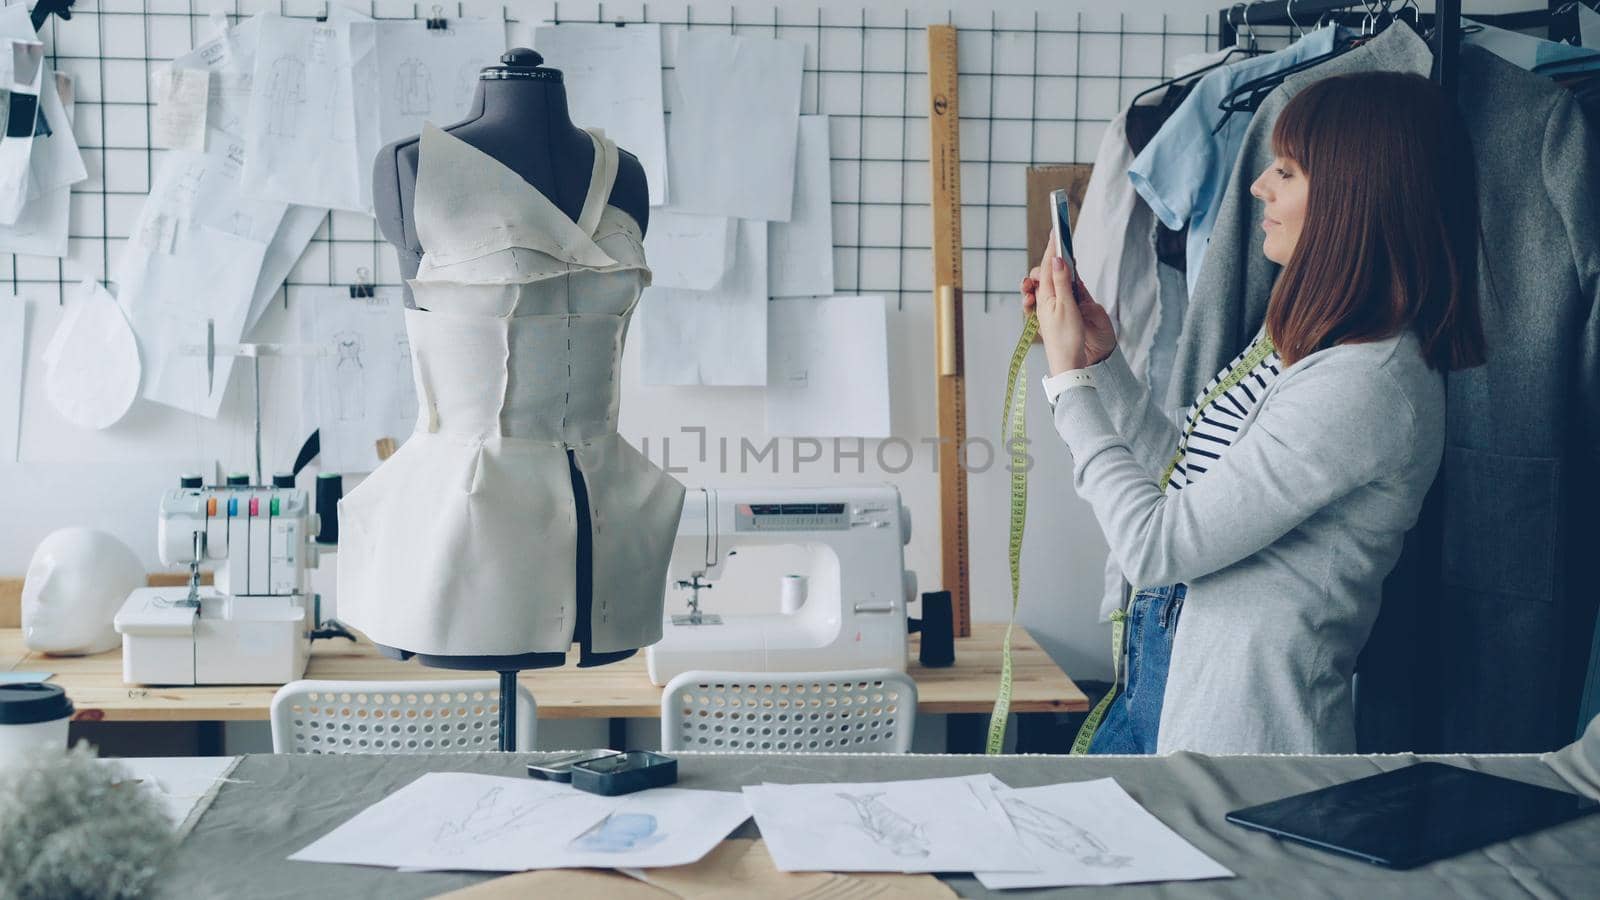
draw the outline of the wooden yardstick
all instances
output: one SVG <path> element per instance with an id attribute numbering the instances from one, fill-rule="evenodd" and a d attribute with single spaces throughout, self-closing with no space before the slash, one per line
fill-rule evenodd
<path id="1" fill-rule="evenodd" d="M 955 636 L 968 637 L 972 628 L 969 587 L 967 475 L 962 464 L 966 434 L 962 300 L 962 256 L 957 47 L 957 30 L 951 25 L 928 26 L 930 169 L 932 179 L 933 261 L 936 342 L 942 578 L 942 587 L 951 593 Z"/>

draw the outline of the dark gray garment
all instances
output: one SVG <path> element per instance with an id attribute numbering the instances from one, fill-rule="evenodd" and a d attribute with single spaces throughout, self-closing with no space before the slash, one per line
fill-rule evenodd
<path id="1" fill-rule="evenodd" d="M 1543 77 L 1526 73 L 1475 47 L 1462 48 L 1458 94 L 1474 146 L 1482 235 L 1478 286 L 1489 350 L 1489 364 L 1449 375 L 1447 443 L 1440 479 L 1385 588 L 1384 605 L 1360 665 L 1358 728 L 1362 751 L 1529 751 L 1556 748 L 1572 735 L 1598 600 L 1578 543 L 1600 497 L 1592 472 L 1600 457 L 1600 290 L 1600 205 L 1593 174 L 1599 165 L 1592 133 L 1568 93 Z M 1245 138 L 1186 319 L 1169 388 L 1170 406 L 1190 398 L 1260 327 L 1278 267 L 1261 255 L 1260 203 L 1249 195 L 1249 183 L 1271 161 L 1270 136 L 1278 114 L 1297 90 L 1334 73 L 1382 69 L 1428 73 L 1431 62 L 1426 44 L 1406 28 L 1391 28 L 1364 46 L 1289 80 L 1262 103 Z"/>
<path id="2" fill-rule="evenodd" d="M 1589 897 L 1600 880 L 1600 814 L 1408 871 L 1397 872 L 1246 831 L 1223 820 L 1228 811 L 1409 765 L 1418 757 L 1212 757 L 1183 753 L 1167 757 L 679 755 L 680 788 L 732 790 L 765 782 L 789 783 L 899 780 L 991 772 L 1013 788 L 1112 777 L 1137 801 L 1188 841 L 1239 876 L 1232 879 L 1018 892 L 988 892 L 970 875 L 943 876 L 961 896 L 1086 898 L 1307 897 L 1411 898 L 1432 897 Z M 426 756 L 251 756 L 243 758 L 157 881 L 154 896 L 187 900 L 288 898 L 425 898 L 487 880 L 490 875 L 469 873 L 407 873 L 381 868 L 286 861 L 287 857 L 426 772 L 459 771 L 518 777 L 539 754 L 461 754 Z M 1442 757 L 1438 761 L 1562 790 L 1573 790 L 1552 765 L 1534 756 Z M 754 837 L 757 829 L 748 821 L 733 836 Z"/>

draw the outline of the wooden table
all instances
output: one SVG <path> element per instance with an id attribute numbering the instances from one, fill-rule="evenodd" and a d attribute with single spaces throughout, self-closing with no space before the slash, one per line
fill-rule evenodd
<path id="1" fill-rule="evenodd" d="M 19 629 L 0 629 L 0 668 L 50 671 L 76 704 L 76 721 L 135 722 L 183 722 L 267 720 L 275 686 L 140 687 L 122 682 L 120 649 L 88 657 L 55 657 L 24 651 Z M 518 678 L 537 698 L 540 719 L 625 718 L 658 718 L 661 689 L 649 682 L 643 653 L 603 668 L 576 669 L 574 657 L 565 668 L 526 671 Z M 999 680 L 1003 624 L 974 624 L 972 637 L 956 639 L 956 663 L 949 668 L 927 669 L 917 664 L 918 636 L 910 636 L 910 673 L 919 685 L 919 713 L 987 716 L 993 704 Z M 1014 633 L 1013 713 L 1083 712 L 1088 706 L 1086 697 L 1025 630 L 1019 626 Z M 432 668 L 382 657 L 371 644 L 335 639 L 315 641 L 306 678 L 350 680 L 410 680 L 474 678 L 473 673 Z"/>

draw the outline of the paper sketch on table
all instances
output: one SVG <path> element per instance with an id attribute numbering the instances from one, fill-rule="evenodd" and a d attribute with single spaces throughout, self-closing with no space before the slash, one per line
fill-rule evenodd
<path id="1" fill-rule="evenodd" d="M 571 120 L 581 126 L 600 127 L 612 141 L 641 161 L 648 182 L 650 206 L 667 204 L 670 193 L 666 152 L 661 33 L 660 25 L 633 23 L 622 29 L 609 24 L 566 24 L 536 27 L 533 32 L 534 49 L 543 55 L 545 66 L 563 71 Z M 656 232 L 655 213 L 651 214 L 650 233 Z"/>
<path id="2" fill-rule="evenodd" d="M 829 125 L 827 116 L 800 116 L 800 121 L 792 216 L 789 222 L 769 222 L 769 292 L 773 297 L 824 296 L 834 292 L 832 192 Z"/>
<path id="3" fill-rule="evenodd" d="M 910 820 L 897 812 L 882 800 L 883 792 L 861 793 L 840 792 L 836 795 L 852 804 L 860 820 L 859 827 L 866 837 L 897 856 L 923 859 L 931 854 L 931 846 L 924 825 Z"/>
<path id="4" fill-rule="evenodd" d="M 682 385 L 764 385 L 767 379 L 767 341 L 768 301 L 766 293 L 766 227 L 762 222 L 737 222 L 734 259 L 723 279 L 712 290 L 700 291 L 647 287 L 639 304 L 643 345 L 641 349 L 641 380 L 647 384 Z"/>
<path id="5" fill-rule="evenodd" d="M 152 795 L 161 806 L 169 822 L 176 828 L 182 826 L 199 803 L 235 762 L 236 756 L 207 757 L 101 758 L 102 765 L 123 769 L 137 782 L 138 788 Z"/>
<path id="6" fill-rule="evenodd" d="M 766 221 L 788 221 L 792 214 L 804 45 L 794 42 L 708 30 L 676 31 L 676 59 L 668 140 L 669 182 L 673 206 L 679 211 Z"/>
<path id="7" fill-rule="evenodd" d="M 371 83 L 371 94 L 357 94 L 376 102 L 378 146 L 419 134 L 425 121 L 444 127 L 467 117 L 479 70 L 496 64 L 506 47 L 504 22 L 489 19 L 449 18 L 445 29 L 428 29 L 422 20 L 383 20 L 351 26 L 358 41 L 362 30 L 370 30 L 376 49 L 363 83 Z"/>
<path id="8" fill-rule="evenodd" d="M 0 88 L 7 92 L 5 131 L 0 139 L 0 224 L 14 225 L 28 199 L 32 183 L 30 163 L 39 115 L 41 84 L 46 65 L 43 60 L 43 45 L 35 39 L 7 39 L 0 32 L 0 57 L 9 62 L 7 77 L 0 81 Z"/>
<path id="9" fill-rule="evenodd" d="M 534 867 L 538 860 L 578 838 L 617 808 L 617 800 L 579 792 L 566 785 L 526 779 L 438 771 L 424 775 L 377 802 L 288 858 L 295 861 L 384 866 L 393 868 L 516 871 Z"/>
<path id="10" fill-rule="evenodd" d="M 371 472 L 380 462 L 375 445 L 381 438 L 391 438 L 400 445 L 416 427 L 417 411 L 402 295 L 397 288 L 377 288 L 371 298 L 351 298 L 347 287 L 299 288 L 290 312 L 298 318 L 300 341 L 323 348 L 323 354 L 309 359 L 305 384 L 306 410 L 312 415 L 321 435 L 321 464 L 324 471 L 348 473 Z"/>
<path id="11" fill-rule="evenodd" d="M 911 872 L 969 871 L 982 867 L 1026 872 L 1038 868 L 1018 846 L 1016 831 L 1006 817 L 980 800 L 979 789 L 992 792 L 999 782 L 990 775 L 861 784 L 768 784 L 744 788 L 744 794 L 778 869 L 785 871 L 866 871 Z"/>
<path id="12" fill-rule="evenodd" d="M 248 192 L 282 202 L 371 213 L 370 162 L 379 148 L 374 104 L 355 104 L 357 72 L 372 72 L 375 52 L 370 28 L 357 33 L 352 25 L 370 20 L 334 4 L 325 22 L 287 18 L 267 13 L 260 17 L 251 81 L 253 97 L 246 120 L 244 186 Z"/>
<path id="13" fill-rule="evenodd" d="M 1231 877 L 1233 873 L 1215 862 L 1144 809 L 1111 778 L 1020 789 L 991 786 L 994 801 L 1014 825 L 1021 845 L 1039 869 L 1034 872 L 974 871 L 981 883 L 989 889 L 1102 885 Z"/>
<path id="14" fill-rule="evenodd" d="M 209 376 L 204 355 L 184 351 L 185 347 L 205 346 L 208 320 L 214 327 L 214 341 L 226 344 L 240 342 L 266 250 L 285 213 L 285 204 L 244 197 L 240 187 L 239 146 L 214 146 L 210 152 L 167 151 L 115 272 L 117 298 L 135 329 L 145 373 L 144 397 L 214 419 L 231 372 L 233 357 L 219 355 Z"/>
<path id="15" fill-rule="evenodd" d="M 512 837 L 535 838 L 536 834 L 528 833 L 526 829 L 537 826 L 539 812 L 562 799 L 559 795 L 515 795 L 502 786 L 492 786 L 477 794 L 472 806 L 463 813 L 449 817 L 439 824 L 433 836 L 433 851 L 446 856 L 461 856 L 483 844 Z"/>
<path id="16" fill-rule="evenodd" d="M 614 854 L 650 847 L 665 840 L 665 836 L 659 833 L 657 820 L 653 815 L 641 813 L 613 813 L 573 841 L 572 847 L 581 851 Z"/>
<path id="17" fill-rule="evenodd" d="M 651 210 L 648 232 L 643 243 L 651 274 L 651 285 L 660 288 L 675 288 L 704 291 L 714 289 L 727 273 L 734 256 L 735 220 L 725 217 L 685 214 L 666 207 Z"/>
<path id="18" fill-rule="evenodd" d="M 769 379 L 764 398 L 766 433 L 777 436 L 885 438 L 891 436 L 891 413 L 886 299 L 881 295 L 772 300 L 769 305 L 768 338 Z"/>
<path id="19" fill-rule="evenodd" d="M 69 301 L 66 310 L 43 354 L 45 393 L 52 406 L 66 420 L 84 429 L 104 429 L 116 423 L 127 413 L 139 394 L 141 367 L 135 335 L 116 300 L 98 282 L 84 281 L 76 298 Z"/>
<path id="20" fill-rule="evenodd" d="M 29 199 L 13 225 L 0 225 L 0 252 L 61 258 L 67 257 L 69 250 L 71 185 L 63 185 Z M 66 73 L 54 72 L 53 79 L 56 93 L 62 104 L 64 114 L 69 125 L 64 135 L 71 139 L 70 123 L 73 119 L 75 90 L 72 77 Z M 48 140 L 54 141 L 56 136 L 52 133 Z"/>
<path id="21" fill-rule="evenodd" d="M 698 861 L 750 816 L 741 793 L 670 788 L 659 788 L 615 798 L 616 804 L 607 816 L 555 852 L 539 856 L 539 867 L 653 868 L 684 865 Z"/>
<path id="22" fill-rule="evenodd" d="M 1012 795 L 1000 797 L 1002 806 L 1021 835 L 1050 850 L 1073 857 L 1086 866 L 1116 869 L 1127 868 L 1132 861 L 1132 857 L 1112 853 L 1107 845 L 1094 833 L 1079 826 L 1069 819 Z"/>
<path id="23" fill-rule="evenodd" d="M 26 347 L 27 303 L 20 298 L 9 293 L 0 295 L 0 464 L 19 460 L 22 396 L 24 386 L 23 369 Z"/>
<path id="24" fill-rule="evenodd" d="M 198 152 L 205 150 L 206 115 L 210 96 L 210 71 L 205 69 L 178 67 L 164 67 L 152 73 L 152 94 L 155 105 L 151 123 L 151 144 L 159 148 L 192 150 Z"/>

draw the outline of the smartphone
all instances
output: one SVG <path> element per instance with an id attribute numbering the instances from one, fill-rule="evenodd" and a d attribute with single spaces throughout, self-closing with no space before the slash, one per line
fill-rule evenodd
<path id="1" fill-rule="evenodd" d="M 1057 254 L 1075 272 L 1075 262 L 1073 257 L 1069 215 L 1068 192 L 1064 189 L 1057 189 L 1050 192 L 1050 208 L 1052 217 L 1053 237 Z"/>
<path id="2" fill-rule="evenodd" d="M 572 775 L 571 770 L 574 765 L 619 755 L 621 751 L 610 749 L 596 749 L 570 753 L 537 763 L 528 764 L 527 771 L 528 777 L 560 782 L 570 782 Z"/>

